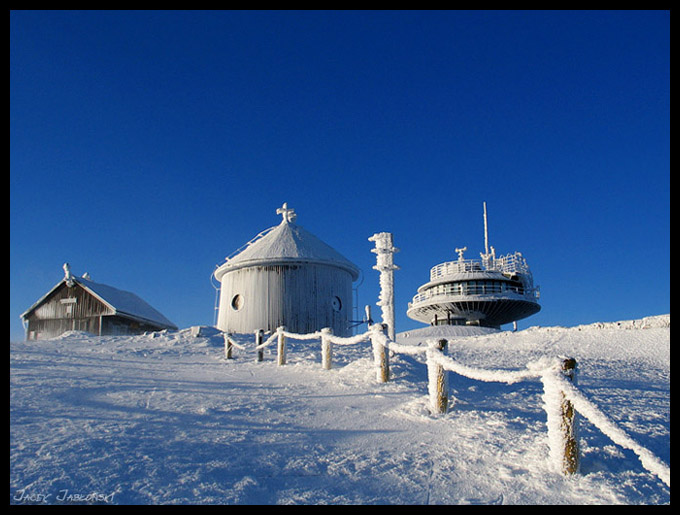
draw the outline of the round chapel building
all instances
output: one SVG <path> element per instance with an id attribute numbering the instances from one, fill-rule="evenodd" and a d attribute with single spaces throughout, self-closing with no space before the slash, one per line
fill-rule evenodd
<path id="1" fill-rule="evenodd" d="M 304 334 L 330 327 L 335 335 L 346 336 L 351 335 L 351 318 L 353 311 L 353 282 L 359 278 L 359 269 L 337 251 L 297 224 L 295 212 L 285 204 L 275 212 L 283 217 L 280 224 L 264 231 L 216 268 L 214 275 L 220 285 L 217 327 L 222 331 L 234 333 L 251 333 L 258 330 L 273 331 L 280 326 L 285 326 L 288 331 Z"/>

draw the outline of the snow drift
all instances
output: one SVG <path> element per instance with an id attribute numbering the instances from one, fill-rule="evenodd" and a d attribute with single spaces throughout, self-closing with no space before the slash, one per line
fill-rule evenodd
<path id="1" fill-rule="evenodd" d="M 10 503 L 193 504 L 669 504 L 670 488 L 642 464 L 635 453 L 614 443 L 609 436 L 584 419 L 580 422 L 581 471 L 570 478 L 556 473 L 551 464 L 541 381 L 529 380 L 512 384 L 481 382 L 450 372 L 449 387 L 456 404 L 446 415 L 432 416 L 428 409 L 427 373 L 423 356 L 392 354 L 390 383 L 376 383 L 371 343 L 334 347 L 332 370 L 322 369 L 320 340 L 289 341 L 286 366 L 277 366 L 273 354 L 256 363 L 252 335 L 239 336 L 233 360 L 225 359 L 220 334 L 188 330 L 126 337 L 95 337 L 75 332 L 49 341 L 10 343 Z M 574 327 L 531 328 L 524 331 L 449 335 L 448 356 L 465 367 L 513 372 L 544 358 L 571 356 L 579 362 L 578 391 L 636 444 L 645 448 L 662 467 L 670 466 L 670 315 L 639 320 Z M 428 328 L 397 337 L 400 344 L 424 345 Z"/>

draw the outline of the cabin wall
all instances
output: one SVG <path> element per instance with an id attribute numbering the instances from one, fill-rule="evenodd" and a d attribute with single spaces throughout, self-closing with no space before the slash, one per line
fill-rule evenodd
<path id="1" fill-rule="evenodd" d="M 56 290 L 37 307 L 33 313 L 36 319 L 44 320 L 57 319 L 78 319 L 96 316 L 111 314 L 112 312 L 110 308 L 77 284 L 71 287 L 64 284 Z"/>
<path id="2" fill-rule="evenodd" d="M 93 334 L 99 334 L 101 329 L 101 317 L 111 313 L 110 308 L 76 284 L 72 287 L 68 287 L 65 283 L 41 302 L 39 306 L 28 315 L 27 340 L 52 338 L 72 330 L 83 331 Z"/>
<path id="3" fill-rule="evenodd" d="M 160 330 L 157 326 L 124 316 L 118 315 L 108 306 L 92 295 L 81 286 L 77 284 L 70 288 L 64 283 L 41 302 L 27 317 L 27 325 L 26 340 L 37 340 L 54 338 L 68 331 L 82 331 L 96 335 L 129 335 Z"/>
<path id="4" fill-rule="evenodd" d="M 164 329 L 154 325 L 137 320 L 122 316 L 117 315 L 115 316 L 106 316 L 101 319 L 102 326 L 101 335 L 129 335 L 142 334 L 146 332 L 151 332 L 163 330 Z"/>
<path id="5" fill-rule="evenodd" d="M 83 331 L 91 334 L 98 335 L 100 330 L 101 317 L 90 317 L 77 319 L 73 318 L 51 319 L 39 319 L 29 318 L 26 336 L 27 340 L 39 340 L 53 338 L 58 336 L 68 331 Z"/>
<path id="6" fill-rule="evenodd" d="M 249 267 L 226 273 L 222 279 L 217 327 L 224 331 L 239 333 L 249 333 L 259 329 L 271 331 L 284 324 L 290 332 L 309 333 L 331 326 L 335 335 L 347 336 L 351 333 L 350 318 L 353 311 L 352 278 L 348 272 L 336 267 L 314 264 L 286 264 Z"/>

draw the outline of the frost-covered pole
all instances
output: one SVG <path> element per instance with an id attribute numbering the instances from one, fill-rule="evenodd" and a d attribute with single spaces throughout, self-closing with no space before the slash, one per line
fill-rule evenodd
<path id="1" fill-rule="evenodd" d="M 446 414 L 448 406 L 448 374 L 442 365 L 437 362 L 437 357 L 445 350 L 447 343 L 446 339 L 432 340 L 428 341 L 427 358 L 428 386 L 428 390 L 430 402 L 430 407 L 432 414 Z"/>
<path id="2" fill-rule="evenodd" d="M 564 398 L 561 405 L 562 415 L 562 421 L 564 433 L 564 456 L 563 467 L 564 473 L 569 475 L 577 473 L 579 469 L 579 448 L 576 412 L 571 401 Z M 571 382 L 576 383 L 576 360 L 572 358 L 567 358 L 562 363 L 562 372 Z"/>
<path id="3" fill-rule="evenodd" d="M 277 353 L 277 364 L 281 366 L 286 364 L 286 351 L 285 346 L 286 344 L 285 327 L 282 326 L 277 329 L 278 334 Z"/>
<path id="4" fill-rule="evenodd" d="M 387 334 L 386 336 L 387 326 L 384 324 L 374 324 L 369 327 L 371 333 L 370 336 L 374 358 L 374 363 L 376 367 L 376 377 L 377 381 L 383 383 L 388 382 L 389 378 L 389 357 L 387 349 L 385 345 L 387 344 Z"/>
<path id="5" fill-rule="evenodd" d="M 561 375 L 572 382 L 576 382 L 576 360 L 572 358 L 562 360 L 559 370 L 548 371 L 542 378 L 544 389 L 544 400 L 547 417 L 548 435 L 551 460 L 564 475 L 571 475 L 577 473 L 579 469 L 579 446 L 577 428 L 576 412 L 572 403 L 568 400 L 560 387 L 559 380 L 554 375 Z"/>
<path id="6" fill-rule="evenodd" d="M 393 272 L 399 268 L 393 262 L 393 254 L 399 251 L 393 245 L 393 233 L 384 232 L 374 234 L 369 240 L 375 242 L 375 248 L 371 250 L 377 255 L 377 263 L 373 268 L 380 272 L 380 295 L 377 304 L 382 308 L 382 322 L 388 326 L 388 336 L 390 340 L 395 341 L 394 288 L 394 283 Z"/>
<path id="7" fill-rule="evenodd" d="M 332 328 L 322 328 L 321 331 L 322 360 L 322 368 L 326 370 L 330 370 L 332 366 L 332 349 L 331 344 Z"/>
<path id="8" fill-rule="evenodd" d="M 232 357 L 232 344 L 231 335 L 228 333 L 223 333 L 224 341 L 224 346 L 225 358 L 227 359 L 231 359 Z"/>
<path id="9" fill-rule="evenodd" d="M 263 344 L 264 338 L 264 333 L 263 329 L 255 330 L 255 346 L 258 347 Z M 256 361 L 260 362 L 263 361 L 264 353 L 264 349 L 257 349 Z"/>

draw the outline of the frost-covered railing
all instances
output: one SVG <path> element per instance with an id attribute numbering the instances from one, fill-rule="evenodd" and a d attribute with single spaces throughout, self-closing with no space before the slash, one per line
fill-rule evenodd
<path id="1" fill-rule="evenodd" d="M 389 368 L 388 351 L 408 355 L 425 355 L 428 374 L 428 395 L 431 412 L 436 415 L 445 413 L 450 409 L 447 371 L 479 381 L 512 384 L 523 381 L 538 379 L 543 383 L 543 408 L 546 412 L 550 458 L 555 467 L 565 474 L 575 474 L 579 468 L 579 447 L 575 412 L 580 413 L 615 443 L 634 452 L 645 469 L 654 474 L 670 488 L 670 468 L 650 451 L 639 444 L 580 392 L 576 386 L 576 363 L 574 359 L 558 358 L 544 358 L 528 363 L 525 369 L 516 371 L 479 369 L 465 365 L 444 354 L 447 343 L 445 339 L 427 340 L 425 346 L 403 345 L 389 339 L 384 324 L 372 324 L 366 332 L 349 338 L 334 336 L 329 328 L 309 334 L 290 333 L 281 326 L 263 342 L 263 331 L 256 332 L 256 349 L 260 362 L 262 349 L 277 341 L 277 361 L 280 366 L 286 364 L 285 347 L 286 338 L 305 340 L 321 339 L 323 369 L 331 369 L 332 345 L 352 345 L 371 340 L 377 379 L 381 383 L 389 380 Z M 245 350 L 243 346 L 236 344 L 230 335 L 225 334 L 225 355 L 230 358 L 232 346 Z"/>
<path id="2" fill-rule="evenodd" d="M 228 255 L 225 259 L 227 262 L 234 257 L 239 254 L 246 249 L 262 238 L 278 226 L 272 226 L 262 231 L 249 241 Z M 220 266 L 218 265 L 216 268 Z"/>
<path id="3" fill-rule="evenodd" d="M 531 273 L 528 265 L 525 259 L 519 251 L 496 258 L 490 258 L 489 260 L 471 259 L 460 259 L 439 264 L 431 268 L 430 273 L 430 280 L 432 281 L 446 276 L 464 272 L 485 271 L 498 271 L 502 273 L 531 275 Z"/>
<path id="4" fill-rule="evenodd" d="M 383 341 L 387 341 L 386 333 L 387 329 L 383 324 L 375 324 L 370 326 L 368 331 L 351 337 L 342 337 L 334 335 L 329 327 L 316 332 L 303 334 L 289 332 L 284 327 L 280 327 L 265 340 L 263 339 L 264 333 L 261 329 L 255 333 L 256 343 L 257 360 L 262 362 L 264 349 L 276 341 L 277 345 L 277 363 L 283 366 L 286 362 L 286 338 L 291 338 L 299 340 L 311 340 L 320 339 L 322 350 L 322 368 L 331 370 L 332 364 L 332 345 L 352 345 L 370 340 L 373 346 L 374 360 L 378 364 L 377 373 L 377 380 L 385 383 L 388 379 L 388 371 L 387 350 Z M 225 333 L 225 357 L 231 357 L 231 348 L 235 345 L 245 351 L 244 347 L 236 345 L 231 336 Z"/>
<path id="5" fill-rule="evenodd" d="M 538 299 L 538 291 L 536 288 L 526 289 L 522 286 L 517 286 L 504 282 L 496 281 L 498 282 L 489 281 L 487 284 L 479 280 L 479 284 L 471 285 L 463 283 L 441 285 L 418 294 L 414 296 L 409 306 L 432 299 L 454 296 L 481 295 L 491 295 L 495 294 L 504 295 L 509 293 L 516 294 L 529 299 L 534 300 Z"/>
<path id="6" fill-rule="evenodd" d="M 670 487 L 670 468 L 666 465 L 650 451 L 637 443 L 579 391 L 574 384 L 576 365 L 575 360 L 565 359 L 543 359 L 528 364 L 524 371 L 500 371 L 475 369 L 461 364 L 441 353 L 431 354 L 436 363 L 443 368 L 472 379 L 488 382 L 502 382 L 510 384 L 525 380 L 539 378 L 543 384 L 544 390 L 543 398 L 547 421 L 551 460 L 566 473 L 575 473 L 578 469 L 578 443 L 575 424 L 574 409 L 586 418 L 601 431 L 617 444 L 634 452 L 639 458 L 645 468 L 656 475 Z"/>

